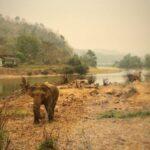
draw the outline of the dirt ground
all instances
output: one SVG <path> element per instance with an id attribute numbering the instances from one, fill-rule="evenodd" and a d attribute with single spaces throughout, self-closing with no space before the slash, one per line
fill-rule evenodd
<path id="1" fill-rule="evenodd" d="M 114 118 L 110 118 L 98 119 L 99 114 L 103 113 L 109 110 L 128 111 L 146 110 L 150 110 L 150 83 L 146 83 L 134 82 L 136 83 L 123 85 L 118 84 L 111 85 L 104 87 L 103 86 L 98 89 L 90 88 L 79 88 L 81 89 L 74 88 L 70 88 L 60 89 L 60 95 L 55 111 L 55 118 L 53 122 L 47 123 L 44 107 L 41 108 L 42 116 L 44 117 L 39 125 L 33 124 L 32 100 L 33 99 L 26 95 L 20 96 L 17 99 L 7 100 L 8 115 L 9 119 L 7 125 L 7 130 L 9 134 L 11 141 L 11 145 L 10 149 L 21 150 L 32 150 L 36 149 L 43 139 L 45 134 L 53 137 L 57 138 L 57 145 L 58 149 L 63 150 L 150 150 L 150 117 L 148 116 L 143 118 L 139 117 L 123 119 Z M 137 92 L 130 93 L 128 89 L 133 89 Z"/>

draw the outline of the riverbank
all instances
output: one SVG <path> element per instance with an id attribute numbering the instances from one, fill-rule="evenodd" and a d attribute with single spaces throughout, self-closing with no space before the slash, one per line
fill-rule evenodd
<path id="1" fill-rule="evenodd" d="M 115 67 L 97 67 L 93 68 L 95 67 L 91 67 L 90 66 L 89 73 L 94 74 L 102 74 L 113 73 L 117 73 L 123 71 L 123 69 Z"/>
<path id="2" fill-rule="evenodd" d="M 59 76 L 62 74 L 58 72 L 61 72 L 60 69 L 62 67 L 61 65 L 59 69 L 58 70 L 58 66 L 51 66 L 53 67 L 45 66 L 42 67 L 41 65 L 38 69 L 38 66 L 30 66 L 29 68 L 24 66 L 17 68 L 4 68 L 0 67 L 0 79 L 8 79 L 6 78 L 10 79 L 21 78 L 22 76 L 27 77 L 42 77 L 49 76 L 47 77 L 52 76 Z M 95 67 L 90 67 L 89 70 L 88 74 L 100 74 L 115 73 L 123 71 L 123 69 L 121 69 L 113 67 L 101 67 L 93 68 Z"/>
<path id="3" fill-rule="evenodd" d="M 29 78 L 30 77 L 31 78 L 35 78 L 48 77 L 61 76 L 63 75 L 60 74 L 51 74 L 47 75 L 29 75 L 31 76 L 27 75 L 0 75 L 0 79 L 21 79 L 22 77 Z"/>
<path id="4" fill-rule="evenodd" d="M 14 149 L 24 149 L 33 150 L 37 148 L 46 137 L 48 137 L 53 141 L 55 141 L 58 149 L 63 149 L 67 150 L 74 149 L 87 149 L 87 147 L 94 150 L 105 149 L 113 150 L 114 149 L 122 150 L 123 149 L 143 149 L 148 150 L 150 147 L 150 141 L 149 143 L 150 135 L 149 133 L 150 129 L 150 116 L 150 103 L 149 99 L 150 95 L 149 89 L 150 83 L 148 82 L 140 83 L 142 82 L 136 82 L 129 84 L 113 84 L 106 87 L 102 86 L 98 89 L 90 88 L 84 88 L 80 89 L 71 87 L 69 88 L 60 87 L 60 95 L 55 111 L 55 119 L 51 123 L 47 123 L 45 116 L 46 116 L 44 107 L 41 108 L 42 114 L 42 119 L 40 125 L 33 125 L 33 114 L 32 110 L 33 102 L 32 98 L 27 95 L 22 95 L 13 99 L 9 99 L 5 100 L 7 106 L 8 122 L 6 128 L 9 134 L 11 142 L 10 146 Z M 3 101 L 0 105 L 2 105 Z"/>

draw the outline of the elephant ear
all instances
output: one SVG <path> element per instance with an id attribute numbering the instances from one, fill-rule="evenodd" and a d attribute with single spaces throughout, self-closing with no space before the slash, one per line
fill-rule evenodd
<path id="1" fill-rule="evenodd" d="M 47 85 L 42 85 L 42 89 L 44 93 L 45 98 L 48 98 L 50 95 L 49 87 L 45 86 Z"/>
<path id="2" fill-rule="evenodd" d="M 32 98 L 34 94 L 34 92 L 36 88 L 35 86 L 29 86 L 27 90 L 28 96 L 29 94 Z"/>

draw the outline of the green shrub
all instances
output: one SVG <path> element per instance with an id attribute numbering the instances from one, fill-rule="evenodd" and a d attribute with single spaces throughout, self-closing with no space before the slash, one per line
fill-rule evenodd
<path id="1" fill-rule="evenodd" d="M 75 72 L 81 75 L 86 74 L 87 73 L 89 68 L 85 65 L 82 64 L 80 65 L 75 66 Z"/>
<path id="2" fill-rule="evenodd" d="M 96 79 L 96 77 L 92 75 L 91 75 L 87 77 L 88 83 L 91 84 L 95 83 Z"/>
<path id="3" fill-rule="evenodd" d="M 41 143 L 39 146 L 38 150 L 56 150 L 55 142 L 51 139 L 48 139 L 42 142 Z"/>
<path id="4" fill-rule="evenodd" d="M 123 119 L 127 118 L 142 117 L 150 116 L 150 111 L 148 110 L 142 111 L 142 110 L 130 112 L 125 112 L 113 110 L 109 110 L 111 111 L 107 111 L 103 113 L 99 114 L 98 119 L 109 118 L 118 118 Z"/>

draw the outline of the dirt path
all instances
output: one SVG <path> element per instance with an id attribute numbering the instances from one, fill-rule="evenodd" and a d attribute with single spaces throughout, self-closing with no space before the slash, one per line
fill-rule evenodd
<path id="1" fill-rule="evenodd" d="M 140 149 L 149 150 L 150 148 L 150 117 L 141 118 L 121 119 L 112 118 L 102 119 L 98 119 L 99 114 L 105 112 L 109 110 L 115 110 L 124 111 L 150 109 L 150 93 L 148 89 L 149 83 L 140 84 L 142 83 L 136 83 L 132 85 L 114 85 L 107 87 L 102 87 L 98 90 L 92 89 L 77 89 L 73 88 L 60 90 L 60 97 L 56 108 L 55 115 L 55 120 L 51 123 L 47 123 L 46 119 L 42 119 L 40 125 L 34 125 L 33 122 L 32 103 L 32 99 L 26 95 L 18 98 L 19 99 L 12 100 L 8 103 L 9 113 L 10 111 L 9 121 L 7 125 L 7 129 L 9 133 L 12 145 L 15 150 L 34 150 L 40 144 L 43 139 L 43 130 L 49 135 L 50 133 L 53 137 L 57 137 L 57 145 L 60 150 L 116 150 L 120 150 L 124 149 L 129 150 L 142 150 Z M 134 87 L 137 91 L 132 95 L 127 95 L 127 90 Z M 43 107 L 42 109 L 42 114 L 45 114 Z"/>

